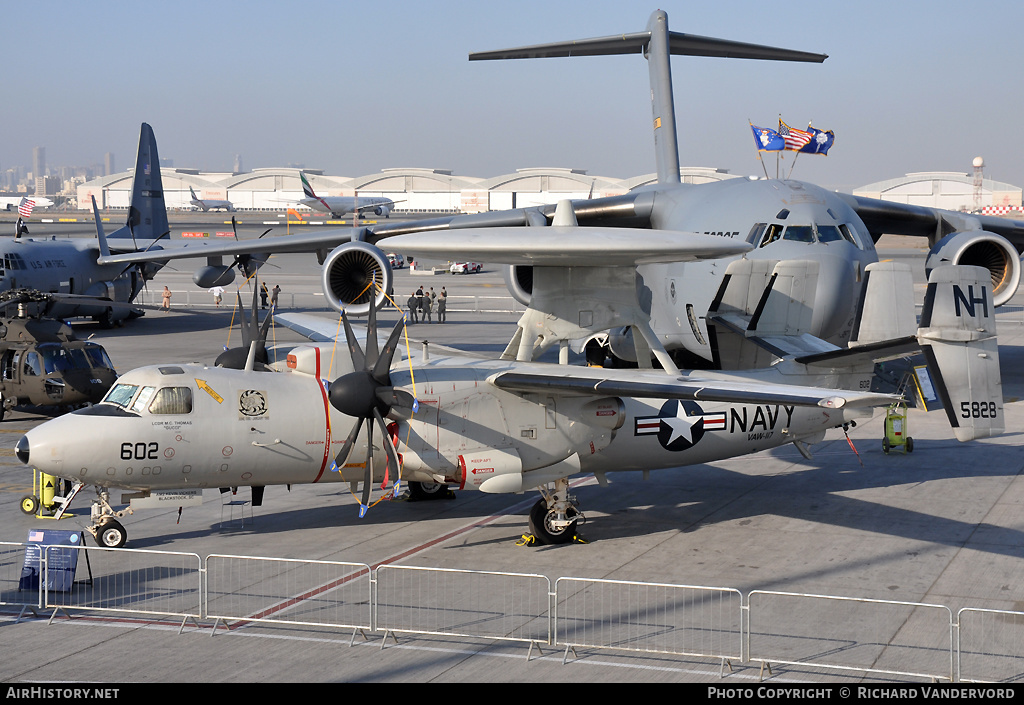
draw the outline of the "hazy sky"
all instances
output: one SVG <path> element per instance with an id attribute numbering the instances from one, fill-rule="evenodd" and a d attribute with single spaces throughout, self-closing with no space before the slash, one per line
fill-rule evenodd
<path id="1" fill-rule="evenodd" d="M 162 156 L 180 167 L 230 171 L 236 153 L 246 169 L 299 163 L 340 176 L 356 176 L 392 167 L 430 167 L 485 178 L 527 167 L 573 167 L 594 175 L 625 178 L 655 171 L 647 65 L 640 55 L 469 63 L 468 52 L 644 30 L 654 5 L 608 0 L 516 0 L 502 3 L 461 0 L 307 0 L 301 3 L 176 0 L 172 3 L 51 0 L 45 3 L 5 3 L 3 52 L 6 98 L 0 117 L 0 168 L 30 163 L 33 146 L 45 146 L 48 165 L 101 164 L 105 152 L 114 152 L 118 171 L 133 165 L 140 122 L 152 124 Z M 801 155 L 792 176 L 843 190 L 916 171 L 971 171 L 973 157 L 984 156 L 987 177 L 1024 186 L 1024 142 L 1019 125 L 1024 118 L 1024 5 L 1017 0 L 901 0 L 841 2 L 719 0 L 715 2 L 661 1 L 671 30 L 824 53 L 831 57 L 821 65 L 686 57 L 671 59 L 682 165 L 722 167 L 738 174 L 762 174 L 747 122 L 774 127 L 780 115 L 790 126 L 834 129 L 837 138 L 829 156 Z"/>

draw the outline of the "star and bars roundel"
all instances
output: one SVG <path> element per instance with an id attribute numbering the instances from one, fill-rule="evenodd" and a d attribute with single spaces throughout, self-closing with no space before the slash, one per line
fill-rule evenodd
<path id="1" fill-rule="evenodd" d="M 656 435 L 660 444 L 667 450 L 675 452 L 689 449 L 698 443 L 706 431 L 724 427 L 725 417 L 724 413 L 705 415 L 702 409 L 697 403 L 687 400 L 669 400 L 663 404 L 657 416 L 635 418 L 635 436 Z"/>

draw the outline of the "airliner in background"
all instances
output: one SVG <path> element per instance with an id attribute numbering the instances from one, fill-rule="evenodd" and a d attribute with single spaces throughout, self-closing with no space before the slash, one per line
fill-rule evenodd
<path id="1" fill-rule="evenodd" d="M 340 216 L 350 213 L 355 213 L 357 217 L 362 217 L 368 211 L 378 216 L 388 217 L 395 206 L 395 202 L 389 198 L 381 197 L 329 196 L 317 196 L 313 190 L 305 174 L 300 171 L 300 178 L 305 196 L 298 203 L 320 212 L 328 213 L 334 216 Z"/>
<path id="2" fill-rule="evenodd" d="M 236 210 L 232 203 L 228 200 L 200 199 L 195 193 L 191 186 L 190 191 L 192 197 L 190 203 L 205 212 L 211 210 L 215 210 L 219 209 L 233 212 Z"/>

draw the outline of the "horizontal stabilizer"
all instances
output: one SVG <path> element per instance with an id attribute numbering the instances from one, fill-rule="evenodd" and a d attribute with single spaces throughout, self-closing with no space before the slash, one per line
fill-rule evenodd
<path id="1" fill-rule="evenodd" d="M 638 54 L 644 53 L 651 41 L 651 31 L 644 31 L 603 37 L 526 46 L 509 49 L 470 53 L 469 61 L 483 60 Z M 677 55 L 822 63 L 827 55 L 675 32 L 668 32 L 669 54 Z"/>
<path id="2" fill-rule="evenodd" d="M 1004 414 L 991 278 L 987 269 L 972 266 L 948 265 L 936 268 L 931 272 L 918 334 L 918 339 L 951 425 L 958 440 L 964 441 L 998 435 L 1004 431 Z"/>

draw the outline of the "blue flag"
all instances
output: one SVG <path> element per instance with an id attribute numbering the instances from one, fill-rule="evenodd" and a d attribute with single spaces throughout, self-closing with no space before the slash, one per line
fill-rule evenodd
<path id="1" fill-rule="evenodd" d="M 798 151 L 806 153 L 813 153 L 827 155 L 828 150 L 833 144 L 835 137 L 833 131 L 822 131 L 809 126 L 807 130 L 812 134 L 812 139 L 803 147 Z"/>
<path id="2" fill-rule="evenodd" d="M 771 129 L 751 125 L 752 130 L 756 146 L 759 151 L 781 151 L 785 149 L 785 143 L 783 137 L 776 131 Z"/>

